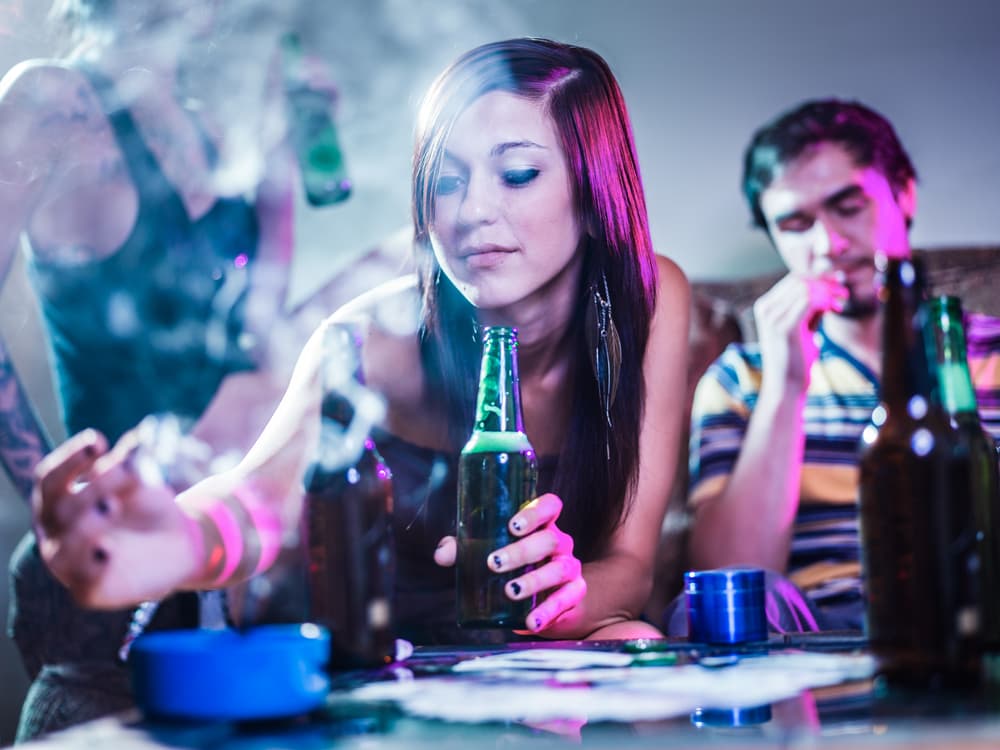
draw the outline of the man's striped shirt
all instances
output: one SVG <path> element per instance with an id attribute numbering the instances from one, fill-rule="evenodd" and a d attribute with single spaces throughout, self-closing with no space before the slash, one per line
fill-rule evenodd
<path id="1" fill-rule="evenodd" d="M 879 400 L 877 378 L 870 369 L 824 335 L 818 332 L 819 357 L 813 366 L 803 414 L 805 444 L 800 486 L 800 503 L 795 521 L 788 568 L 788 576 L 818 604 L 849 600 L 860 597 L 860 575 L 857 500 L 859 438 Z M 721 492 L 733 469 L 761 386 L 761 357 L 757 344 L 731 344 L 702 377 L 694 396 L 690 445 L 690 478 L 689 507 Z M 975 314 L 966 316 L 968 359 L 983 425 L 1000 442 L 1000 319 Z"/>

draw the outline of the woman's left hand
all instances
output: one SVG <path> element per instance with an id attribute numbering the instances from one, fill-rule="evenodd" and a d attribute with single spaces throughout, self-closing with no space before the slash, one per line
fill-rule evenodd
<path id="1" fill-rule="evenodd" d="M 506 594 L 510 599 L 519 600 L 550 592 L 528 615 L 525 624 L 531 633 L 540 634 L 561 619 L 582 601 L 587 591 L 580 561 L 573 555 L 573 538 L 559 529 L 556 523 L 564 504 L 556 494 L 547 493 L 526 504 L 510 519 L 509 528 L 514 536 L 520 537 L 517 541 L 490 553 L 487 564 L 495 573 L 506 573 L 530 564 L 534 568 L 506 583 Z M 434 556 L 437 564 L 449 566 L 454 563 L 456 551 L 454 537 L 445 537 L 439 545 Z"/>

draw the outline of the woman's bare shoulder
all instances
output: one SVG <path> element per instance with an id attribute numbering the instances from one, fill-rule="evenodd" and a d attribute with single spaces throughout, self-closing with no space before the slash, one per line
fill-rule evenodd
<path id="1" fill-rule="evenodd" d="M 654 357 L 682 355 L 686 356 L 686 345 L 689 322 L 691 298 L 690 285 L 684 273 L 674 261 L 662 255 L 656 255 L 658 276 L 656 302 L 653 315 L 649 347 L 646 351 Z"/>
<path id="2" fill-rule="evenodd" d="M 73 131 L 83 128 L 93 129 L 95 119 L 104 117 L 101 106 L 86 77 L 78 70 L 60 60 L 34 59 L 20 62 L 11 68 L 0 81 L 0 127 L 3 131 L 1 148 L 11 148 L 30 155 L 32 143 L 47 144 L 48 148 L 58 148 L 65 144 Z"/>
<path id="3" fill-rule="evenodd" d="M 676 262 L 664 255 L 656 254 L 656 260 L 658 275 L 658 296 L 665 295 L 682 295 L 686 298 L 689 294 L 689 283 L 685 275 Z"/>
<path id="4" fill-rule="evenodd" d="M 45 111 L 65 109 L 82 101 L 96 104 L 89 82 L 79 70 L 64 61 L 56 59 L 32 59 L 19 62 L 10 68 L 0 81 L 0 102 L 4 107 L 15 103 L 19 105 L 30 104 L 32 112 L 25 112 L 30 115 L 40 107 Z"/>

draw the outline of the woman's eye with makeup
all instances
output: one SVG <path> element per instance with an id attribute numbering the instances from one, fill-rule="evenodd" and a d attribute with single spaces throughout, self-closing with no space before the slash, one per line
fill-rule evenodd
<path id="1" fill-rule="evenodd" d="M 440 175 L 437 179 L 435 190 L 436 195 L 447 195 L 455 193 L 460 189 L 464 179 L 457 175 Z"/>
<path id="2" fill-rule="evenodd" d="M 536 168 L 524 168 L 522 169 L 512 169 L 504 170 L 503 175 L 504 183 L 509 186 L 518 187 L 528 184 L 539 175 L 540 170 Z"/>

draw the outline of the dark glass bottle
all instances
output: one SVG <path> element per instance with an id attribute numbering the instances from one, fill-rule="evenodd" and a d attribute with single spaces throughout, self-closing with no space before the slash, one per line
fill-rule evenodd
<path id="1" fill-rule="evenodd" d="M 392 528 L 393 494 L 391 475 L 365 426 L 358 435 L 352 394 L 364 393 L 354 378 L 354 369 L 345 362 L 347 332 L 332 328 L 327 331 L 321 434 L 316 458 L 305 475 L 306 498 L 305 521 L 308 552 L 308 578 L 311 619 L 331 630 L 331 669 L 384 666 L 394 660 L 395 652 L 393 601 L 396 559 Z"/>
<path id="2" fill-rule="evenodd" d="M 970 559 L 975 553 L 975 529 L 970 497 L 954 480 L 953 461 L 957 446 L 957 433 L 935 396 L 936 379 L 929 363 L 922 323 L 926 314 L 921 269 L 910 260 L 878 258 L 885 282 L 881 292 L 883 318 L 881 399 L 861 440 L 859 499 L 861 554 L 864 576 L 867 636 L 883 677 L 890 686 L 923 688 L 942 686 L 966 687 L 979 683 L 978 633 L 969 624 L 968 611 L 976 605 L 967 586 Z"/>
<path id="3" fill-rule="evenodd" d="M 307 201 L 313 206 L 322 206 L 341 202 L 349 197 L 352 187 L 347 175 L 345 160 L 331 112 L 331 94 L 309 87 L 303 67 L 301 45 L 297 34 L 288 34 L 282 40 L 282 50 L 285 90 L 288 113 L 289 140 L 297 158 Z"/>
<path id="4" fill-rule="evenodd" d="M 523 430 L 517 366 L 517 330 L 512 328 L 489 327 L 484 330 L 484 344 L 474 430 L 461 453 L 458 472 L 457 571 L 458 625 L 472 628 L 524 628 L 527 615 L 534 607 L 535 599 L 510 600 L 505 591 L 506 583 L 524 573 L 526 568 L 502 574 L 495 573 L 487 566 L 488 554 L 517 540 L 509 531 L 508 522 L 521 506 L 535 498 L 537 479 L 537 461 L 534 451 Z"/>
<path id="5" fill-rule="evenodd" d="M 970 577 L 977 610 L 968 612 L 967 616 L 976 620 L 984 649 L 995 652 L 1000 650 L 1000 517 L 1000 484 L 995 443 L 982 427 L 968 364 L 961 301 L 954 296 L 941 296 L 930 299 L 927 331 L 936 352 L 936 366 L 942 403 L 958 431 L 958 451 L 955 457 L 956 484 L 963 486 L 962 492 L 971 500 L 976 529 L 975 557 L 970 558 Z"/>

